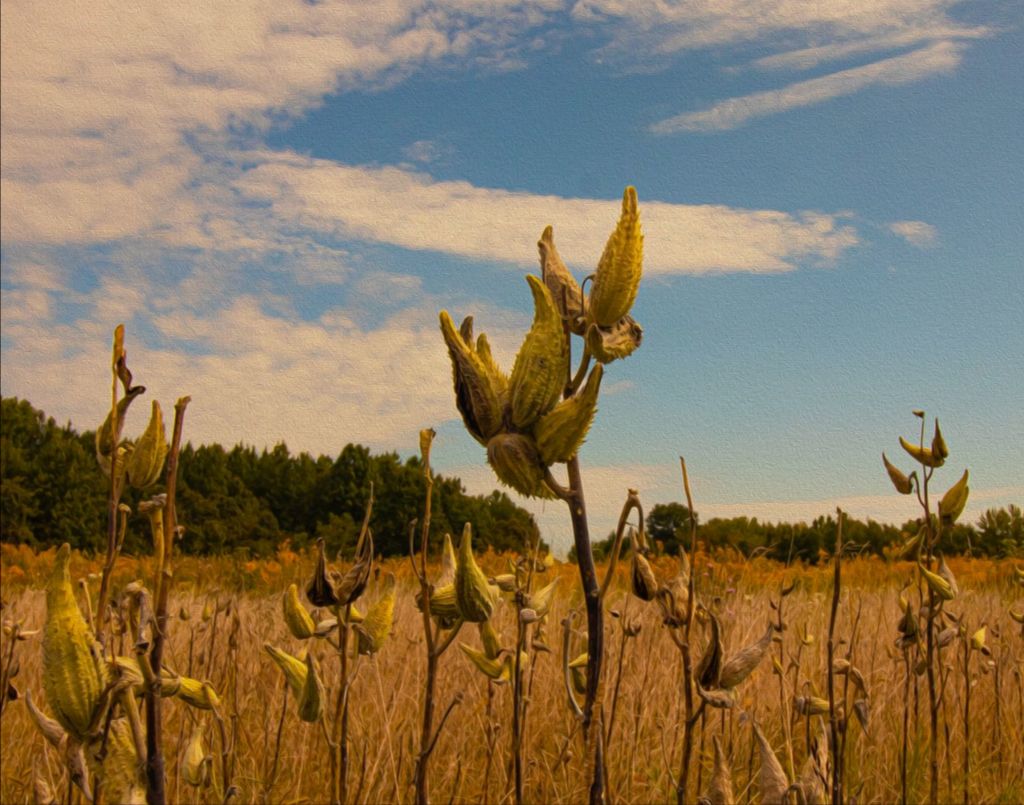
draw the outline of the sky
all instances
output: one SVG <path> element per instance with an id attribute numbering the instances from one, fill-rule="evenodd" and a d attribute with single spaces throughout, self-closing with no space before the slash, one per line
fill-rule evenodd
<path id="1" fill-rule="evenodd" d="M 116 323 L 126 324 L 129 366 L 166 411 L 188 393 L 187 440 L 336 454 L 349 441 L 412 456 L 421 427 L 436 428 L 433 467 L 486 494 L 497 482 L 459 420 L 436 314 L 471 315 L 509 368 L 533 311 L 524 274 L 538 271 L 536 240 L 549 223 L 563 258 L 580 280 L 594 270 L 627 185 L 636 186 L 645 236 L 644 276 L 633 312 L 645 331 L 639 351 L 607 367 L 598 416 L 580 456 L 593 534 L 607 534 L 630 487 L 647 505 L 683 500 L 678 456 L 685 456 L 701 518 L 741 515 L 796 522 L 836 511 L 898 524 L 917 515 L 916 504 L 891 490 L 880 453 L 911 469 L 896 439 L 919 435 L 913 408 L 939 417 L 952 454 L 933 482 L 940 493 L 970 468 L 972 496 L 965 518 L 1024 499 L 1024 19 L 1015 0 L 835 0 L 826 4 L 785 0 L 508 0 L 271 1 L 43 4 L 12 0 L 2 5 L 0 123 L 0 388 L 83 430 L 100 424 L 109 404 L 109 344 Z M 564 505 L 521 500 L 559 551 L 572 542 Z M 139 404 L 127 431 L 141 430 L 146 413 Z"/>

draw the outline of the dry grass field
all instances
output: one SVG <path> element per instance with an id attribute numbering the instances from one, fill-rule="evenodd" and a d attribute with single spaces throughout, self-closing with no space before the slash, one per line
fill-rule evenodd
<path id="1" fill-rule="evenodd" d="M 327 730 L 320 723 L 302 723 L 279 668 L 262 648 L 266 642 L 297 655 L 302 647 L 282 619 L 282 594 L 292 581 L 304 590 L 315 558 L 284 550 L 273 560 L 243 563 L 225 559 L 180 559 L 169 611 L 174 612 L 164 663 L 183 675 L 209 681 L 220 695 L 223 733 L 210 713 L 171 699 L 164 707 L 169 802 L 222 802 L 226 773 L 239 803 L 322 803 L 330 800 Z M 695 582 L 698 597 L 720 619 L 726 656 L 764 635 L 783 584 L 797 585 L 783 600 L 785 628 L 757 668 L 738 688 L 735 708 L 706 710 L 697 727 L 689 800 L 707 793 L 714 770 L 714 737 L 720 736 L 736 803 L 762 802 L 761 755 L 751 724 L 758 723 L 785 769 L 789 763 L 784 735 L 792 734 L 792 759 L 798 773 L 825 720 L 795 713 L 794 696 L 824 696 L 827 682 L 826 646 L 832 584 L 830 566 L 785 568 L 767 561 L 698 554 Z M 964 678 L 962 638 L 942 650 L 943 707 L 939 717 L 940 799 L 964 802 L 965 734 L 971 751 L 967 795 L 973 803 L 1024 802 L 1024 636 L 1008 612 L 1021 609 L 1022 593 L 1011 562 L 962 559 L 950 562 L 961 592 L 946 608 L 962 619 L 968 634 L 986 625 L 985 652 L 969 650 L 969 683 Z M 835 652 L 861 671 L 865 690 L 838 682 L 846 700 L 867 699 L 866 725 L 851 717 L 846 733 L 846 791 L 858 804 L 900 801 L 902 730 L 906 713 L 908 801 L 926 802 L 929 730 L 926 679 L 913 673 L 915 649 L 896 648 L 901 589 L 917 600 L 914 564 L 855 558 L 844 564 Z M 618 803 L 673 802 L 681 752 L 681 656 L 657 607 L 629 593 L 629 562 L 621 561 L 609 597 L 602 690 L 608 801 Z M 422 617 L 415 607 L 416 582 L 406 560 L 387 560 L 379 568 L 398 577 L 393 630 L 378 654 L 350 658 L 349 802 L 411 803 L 426 666 Z M 439 659 L 436 708 L 442 713 L 454 702 L 430 762 L 430 795 L 434 802 L 511 803 L 511 685 L 490 682 L 455 645 Z M 561 577 L 550 613 L 534 636 L 523 676 L 528 713 L 523 728 L 524 802 L 586 802 L 588 785 L 579 728 L 568 705 L 562 658 L 562 619 L 581 606 L 576 566 L 557 563 L 540 580 Z M 62 802 L 85 801 L 69 784 L 60 755 L 34 727 L 23 698 L 28 691 L 45 712 L 51 712 L 42 688 L 42 634 L 13 644 L 19 670 L 13 681 L 22 699 L 7 702 L 2 718 L 0 802 L 32 802 L 37 778 Z M 42 629 L 47 612 L 43 588 L 55 555 L 3 546 L 3 619 L 28 631 Z M 198 723 L 211 758 L 209 786 L 192 788 L 182 778 L 183 755 Z M 332 709 L 338 688 L 338 657 L 324 640 L 311 640 Z M 134 578 L 151 578 L 151 563 L 124 557 L 113 576 L 115 592 Z M 503 645 L 514 644 L 515 610 L 505 595 L 492 618 Z M 487 554 L 479 560 L 487 575 L 507 572 L 506 558 Z M 454 641 L 480 648 L 477 626 L 467 623 Z M 85 578 L 99 567 L 75 555 L 71 578 Z M 698 658 L 708 639 L 708 618 L 693 624 Z M 582 618 L 575 618 L 569 660 L 582 651 Z M 675 573 L 677 560 L 662 557 L 653 564 L 660 579 Z M 359 606 L 376 600 L 384 575 L 375 575 Z M 971 685 L 969 734 L 964 722 L 967 684 Z M 112 640 L 117 653 L 131 653 L 123 638 Z M 5 634 L 2 650 L 6 662 L 13 645 Z M 638 633 L 624 639 L 623 624 Z"/>

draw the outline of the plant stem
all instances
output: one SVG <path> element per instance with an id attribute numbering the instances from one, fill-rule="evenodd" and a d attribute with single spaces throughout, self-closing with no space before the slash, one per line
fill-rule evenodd
<path id="1" fill-rule="evenodd" d="M 839 732 L 835 694 L 834 665 L 835 641 L 834 636 L 839 604 L 841 584 L 842 526 L 843 512 L 837 509 L 838 515 L 835 554 L 833 588 L 827 647 L 827 674 L 830 738 L 830 748 L 832 759 L 831 803 L 842 803 L 842 764 L 839 751 Z"/>
<path id="2" fill-rule="evenodd" d="M 685 461 L 681 456 L 680 461 L 684 488 L 690 519 L 690 529 L 689 570 L 687 603 L 683 638 L 680 645 L 683 664 L 684 706 L 684 726 L 683 749 L 680 774 L 677 783 L 676 793 L 678 805 L 686 805 L 689 774 L 693 742 L 693 730 L 696 720 L 693 713 L 693 682 L 694 672 L 690 646 L 690 642 L 695 605 L 695 592 L 696 558 L 695 553 L 697 526 Z"/>

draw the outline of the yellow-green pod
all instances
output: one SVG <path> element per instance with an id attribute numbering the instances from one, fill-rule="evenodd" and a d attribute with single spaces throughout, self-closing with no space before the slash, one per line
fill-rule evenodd
<path id="1" fill-rule="evenodd" d="M 616 228 L 609 238 L 598 264 L 592 291 L 588 300 L 587 312 L 590 320 L 603 327 L 610 327 L 628 314 L 634 302 L 642 272 L 643 246 L 643 235 L 641 230 L 636 192 L 634 187 L 627 187 L 623 195 L 621 214 Z"/>
<path id="2" fill-rule="evenodd" d="M 943 600 L 951 600 L 956 596 L 951 583 L 941 576 L 928 570 L 919 563 L 918 567 L 929 588 Z"/>
<path id="3" fill-rule="evenodd" d="M 156 483 L 163 469 L 169 446 L 167 442 L 163 417 L 159 403 L 155 399 L 152 403 L 151 418 L 146 430 L 136 443 L 126 462 L 126 473 L 130 484 L 137 489 L 142 489 Z"/>
<path id="4" fill-rule="evenodd" d="M 968 501 L 970 491 L 968 485 L 969 473 L 966 469 L 962 476 L 943 496 L 939 504 L 939 514 L 943 521 L 948 524 L 953 523 L 962 513 Z"/>
<path id="5" fill-rule="evenodd" d="M 515 359 L 509 383 L 510 412 L 512 425 L 519 430 L 530 429 L 537 420 L 555 406 L 567 381 L 568 367 L 568 343 L 560 314 L 546 285 L 537 277 L 528 274 L 527 279 L 532 292 L 535 310 L 533 323 Z"/>
<path id="6" fill-rule="evenodd" d="M 108 671 L 99 646 L 83 617 L 74 596 L 69 570 L 70 546 L 65 543 L 58 551 L 46 591 L 47 615 L 43 638 L 43 682 L 48 702 L 57 720 L 68 733 L 80 741 L 86 737 L 108 679 Z"/>
<path id="7" fill-rule="evenodd" d="M 185 677 L 178 677 L 177 691 L 174 695 L 191 706 L 198 709 L 211 710 L 220 705 L 220 700 L 213 687 L 207 682 Z"/>
<path id="8" fill-rule="evenodd" d="M 447 311 L 441 311 L 439 316 L 442 333 L 448 349 L 453 369 L 453 379 L 457 407 L 470 434 L 483 444 L 500 429 L 502 421 L 502 406 L 499 399 L 499 389 L 495 387 L 495 379 L 473 346 L 466 343 Z"/>
<path id="9" fill-rule="evenodd" d="M 479 623 L 478 627 L 485 656 L 490 659 L 496 659 L 501 653 L 500 639 L 490 620 Z"/>
<path id="10" fill-rule="evenodd" d="M 910 443 L 902 437 L 899 437 L 899 443 L 908 454 L 920 463 L 925 466 L 933 468 L 941 467 L 944 463 L 944 458 L 935 453 L 931 449 Z"/>
<path id="11" fill-rule="evenodd" d="M 299 659 L 276 647 L 266 642 L 263 647 L 283 672 L 292 694 L 299 700 L 306 685 L 307 666 L 304 660 Z"/>
<path id="12" fill-rule="evenodd" d="M 459 554 L 455 580 L 456 599 L 460 615 L 465 621 L 477 623 L 487 621 L 494 609 L 496 594 L 477 564 L 472 551 L 472 530 L 470 524 L 466 522 L 459 548 Z"/>
<path id="13" fill-rule="evenodd" d="M 906 475 L 891 463 L 883 452 L 882 457 L 885 468 L 895 489 L 901 494 L 910 494 L 912 490 L 912 483 L 908 476 Z"/>
<path id="14" fill-rule="evenodd" d="M 111 721 L 104 746 L 103 736 L 90 740 L 87 751 L 87 760 L 91 771 L 100 780 L 104 800 L 121 805 L 143 805 L 146 801 L 145 783 L 140 774 L 140 766 L 130 728 L 126 720 L 120 718 Z M 104 753 L 101 761 L 100 756 L 101 748 Z"/>
<path id="15" fill-rule="evenodd" d="M 503 484 L 528 497 L 551 499 L 556 497 L 546 482 L 546 472 L 537 445 L 529 435 L 515 433 L 502 433 L 493 437 L 487 444 L 487 460 L 498 478 Z"/>
<path id="16" fill-rule="evenodd" d="M 540 256 L 541 274 L 561 314 L 566 320 L 572 332 L 582 336 L 584 327 L 583 316 L 583 303 L 581 289 L 577 282 L 563 262 L 554 243 L 552 226 L 547 226 L 537 244 Z"/>
<path id="17" fill-rule="evenodd" d="M 358 640 L 358 650 L 360 654 L 369 655 L 375 654 L 382 648 L 387 637 L 391 631 L 393 620 L 395 601 L 395 576 L 391 573 L 387 573 L 384 584 L 385 589 L 384 593 L 368 610 L 363 622 L 357 630 Z"/>
<path id="18" fill-rule="evenodd" d="M 187 784 L 196 787 L 203 786 L 207 779 L 207 755 L 202 742 L 203 730 L 203 725 L 197 724 L 190 739 L 183 757 L 181 767 L 182 777 Z"/>
<path id="19" fill-rule="evenodd" d="M 505 659 L 488 657 L 486 653 L 477 650 L 464 643 L 460 643 L 460 648 L 478 669 L 492 680 L 508 681 L 510 676 L 508 664 Z"/>
<path id="20" fill-rule="evenodd" d="M 604 367 L 598 363 L 591 372 L 583 388 L 571 398 L 561 401 L 549 412 L 540 418 L 534 429 L 534 435 L 541 461 L 545 465 L 569 461 L 578 451 L 584 441 L 597 409 L 598 395 Z"/>
<path id="21" fill-rule="evenodd" d="M 549 613 L 554 596 L 554 592 L 560 579 L 556 578 L 544 587 L 528 596 L 528 606 L 535 611 L 538 619 L 545 617 Z"/>
<path id="22" fill-rule="evenodd" d="M 320 679 L 312 655 L 307 654 L 305 659 L 306 677 L 298 703 L 298 712 L 300 720 L 309 723 L 315 722 L 321 717 L 324 694 L 323 685 Z"/>
<path id="23" fill-rule="evenodd" d="M 299 600 L 297 584 L 292 583 L 283 596 L 283 612 L 285 621 L 292 635 L 299 639 L 307 639 L 315 635 L 316 625 L 311 616 Z"/>

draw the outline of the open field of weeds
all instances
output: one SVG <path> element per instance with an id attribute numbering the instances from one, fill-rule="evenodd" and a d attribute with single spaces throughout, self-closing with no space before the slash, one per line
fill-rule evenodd
<path id="1" fill-rule="evenodd" d="M 226 774 L 236 802 L 326 803 L 331 797 L 328 733 L 321 722 L 303 723 L 279 669 L 264 649 L 265 642 L 298 656 L 302 646 L 282 620 L 282 596 L 290 583 L 305 587 L 316 559 L 286 550 L 263 562 L 184 558 L 178 564 L 165 664 L 181 675 L 210 682 L 219 695 L 222 732 L 213 713 L 176 701 L 164 711 L 168 802 L 222 802 Z M 800 716 L 793 699 L 823 695 L 826 685 L 826 650 L 832 582 L 829 567 L 793 567 L 697 553 L 695 587 L 722 624 L 725 656 L 757 640 L 779 616 L 773 605 L 782 600 L 785 626 L 763 661 L 739 687 L 734 708 L 705 710 L 697 726 L 689 796 L 712 795 L 716 737 L 728 765 L 733 802 L 768 802 L 762 755 L 751 724 L 758 723 L 784 771 L 792 760 L 798 774 L 829 716 Z M 910 802 L 927 800 L 928 706 L 924 676 L 913 673 L 915 649 L 897 649 L 901 587 L 914 577 L 914 564 L 855 559 L 845 563 L 836 632 L 842 639 L 836 656 L 848 658 L 863 676 L 864 696 L 851 683 L 845 699 L 866 698 L 866 723 L 850 723 L 845 754 L 847 789 L 857 802 L 899 802 L 903 720 L 908 719 L 907 787 Z M 683 699 L 681 658 L 660 610 L 630 594 L 628 561 L 623 561 L 609 592 L 603 703 L 608 801 L 627 803 L 673 802 L 679 766 Z M 422 618 L 414 603 L 417 584 L 406 559 L 381 562 L 363 597 L 373 603 L 387 573 L 398 577 L 393 629 L 378 653 L 351 658 L 347 788 L 351 802 L 412 802 L 426 670 Z M 1007 612 L 1022 598 L 1010 563 L 963 559 L 950 561 L 962 593 L 950 608 L 967 624 L 987 624 L 986 654 L 970 653 L 970 802 L 1013 803 L 1024 799 L 1024 693 L 1021 676 L 1024 639 Z M 512 685 L 490 680 L 458 649 L 440 657 L 436 683 L 437 707 L 452 710 L 437 740 L 430 769 L 430 795 L 435 802 L 512 802 Z M 543 583 L 560 578 L 545 624 L 533 637 L 523 671 L 528 708 L 523 730 L 524 802 L 585 802 L 589 784 L 578 722 L 566 701 L 561 622 L 580 603 L 576 566 L 557 562 L 540 574 Z M 13 681 L 23 700 L 8 702 L 3 712 L 0 801 L 31 802 L 38 777 L 60 802 L 85 800 L 69 782 L 61 755 L 32 724 L 24 695 L 52 715 L 42 685 L 42 634 L 12 645 L 5 635 L 4 654 L 14 649 L 20 670 Z M 940 723 L 940 799 L 963 802 L 966 692 L 959 640 L 942 652 L 944 694 Z M 42 629 L 46 615 L 44 586 L 56 555 L 3 546 L 3 619 L 28 631 Z M 190 786 L 183 778 L 186 749 L 199 726 L 211 770 L 203 786 Z M 340 676 L 332 645 L 316 639 L 308 644 L 320 667 L 326 701 L 335 702 Z M 152 573 L 151 560 L 121 559 L 113 580 L 115 590 Z M 491 618 L 504 643 L 515 633 L 516 610 L 505 595 Z M 97 564 L 75 555 L 70 566 L 73 578 L 88 578 L 95 597 Z M 488 575 L 508 572 L 508 558 L 486 554 L 479 563 Z M 663 557 L 652 563 L 657 576 L 668 579 L 678 571 L 677 560 Z M 709 620 L 694 626 L 696 657 L 709 643 Z M 455 641 L 481 648 L 477 628 L 465 625 Z M 570 660 L 582 651 L 583 632 L 577 619 L 570 641 Z M 112 639 L 112 652 L 131 655 L 130 636 Z M 780 588 L 796 583 L 792 592 L 780 600 Z"/>

